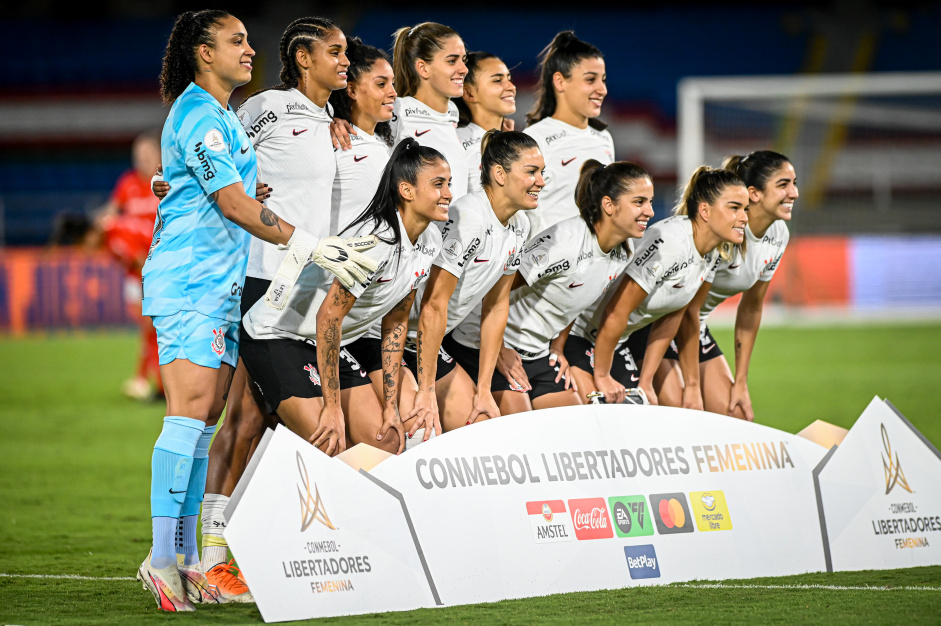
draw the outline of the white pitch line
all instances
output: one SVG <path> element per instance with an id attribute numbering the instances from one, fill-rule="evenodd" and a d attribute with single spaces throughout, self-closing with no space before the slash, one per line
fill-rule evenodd
<path id="1" fill-rule="evenodd" d="M 826 590 L 894 591 L 900 590 L 911 591 L 941 591 L 941 587 L 925 587 L 903 586 L 886 587 L 884 586 L 850 586 L 828 585 L 810 585 L 806 584 L 786 585 L 742 585 L 720 584 L 674 584 L 673 587 L 690 588 L 719 589 L 760 589 L 764 590 L 773 589 Z"/>
<path id="2" fill-rule="evenodd" d="M 32 574 L 18 574 L 0 573 L 0 578 L 22 578 L 45 579 L 59 579 L 80 580 L 103 581 L 130 581 L 137 580 L 133 577 L 95 577 L 76 575 L 54 575 Z"/>

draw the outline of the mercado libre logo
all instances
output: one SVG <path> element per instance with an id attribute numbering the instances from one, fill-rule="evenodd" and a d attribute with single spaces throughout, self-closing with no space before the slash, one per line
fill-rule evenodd
<path id="1" fill-rule="evenodd" d="M 316 483 L 314 483 L 314 493 L 311 495 L 310 482 L 306 466 L 301 456 L 300 452 L 296 452 L 296 458 L 300 479 L 300 483 L 297 488 L 300 501 L 300 506 L 302 518 L 301 532 L 306 531 L 316 520 L 331 530 L 337 530 L 329 519 L 320 496 Z"/>
<path id="2" fill-rule="evenodd" d="M 586 540 L 612 538 L 613 533 L 604 498 L 570 499 L 568 505 L 577 539 Z"/>
<path id="3" fill-rule="evenodd" d="M 614 525 L 614 529 L 619 537 L 627 537 L 648 536 L 654 534 L 654 522 L 650 515 L 650 510 L 646 504 L 645 498 L 641 495 L 636 496 L 610 497 L 608 501 Z"/>
<path id="4" fill-rule="evenodd" d="M 649 498 L 651 509 L 654 515 L 658 533 L 663 534 L 690 533 L 694 531 L 692 519 L 686 498 L 683 493 L 667 493 L 663 494 L 651 494 Z"/>
<path id="5" fill-rule="evenodd" d="M 690 492 L 690 501 L 698 530 L 704 531 L 732 530 L 732 523 L 723 491 L 718 490 L 703 492 Z"/>
<path id="6" fill-rule="evenodd" d="M 893 455 L 886 427 L 884 424 L 880 424 L 884 453 L 882 456 L 885 478 L 885 494 L 887 495 L 897 486 L 912 494 L 913 491 L 907 482 L 900 463 L 899 456 L 897 452 Z"/>

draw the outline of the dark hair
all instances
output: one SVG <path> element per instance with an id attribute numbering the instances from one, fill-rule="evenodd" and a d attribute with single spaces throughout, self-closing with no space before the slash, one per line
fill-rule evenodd
<path id="1" fill-rule="evenodd" d="M 707 166 L 700 166 L 693 174 L 685 187 L 681 198 L 673 212 L 677 215 L 687 215 L 690 220 L 695 222 L 699 217 L 698 207 L 701 202 L 712 206 L 719 198 L 727 186 L 746 186 L 742 179 L 734 172 L 724 169 L 714 169 Z M 726 260 L 731 259 L 735 245 L 725 241 L 719 247 L 721 257 Z M 743 258 L 746 250 L 747 240 L 738 245 L 741 251 Z"/>
<path id="2" fill-rule="evenodd" d="M 360 224 L 370 222 L 374 224 L 373 234 L 384 230 L 383 225 L 390 228 L 393 234 L 391 239 L 379 238 L 384 242 L 393 245 L 400 244 L 402 237 L 399 227 L 398 208 L 402 201 L 399 191 L 399 183 L 406 182 L 413 185 L 417 184 L 419 174 L 421 170 L 439 161 L 446 161 L 444 156 L 434 148 L 420 145 L 414 138 L 405 138 L 395 147 L 382 173 L 377 190 L 365 210 L 346 227 L 341 233 L 351 229 Z"/>
<path id="3" fill-rule="evenodd" d="M 582 165 L 576 187 L 575 202 L 581 216 L 592 233 L 597 235 L 595 225 L 601 221 L 603 215 L 602 202 L 604 197 L 608 197 L 614 202 L 633 189 L 635 181 L 642 178 L 650 179 L 650 175 L 641 167 L 631 162 L 620 161 L 605 165 L 594 159 L 589 159 Z M 629 253 L 629 248 L 625 241 L 624 247 Z"/>
<path id="4" fill-rule="evenodd" d="M 480 67 L 481 62 L 490 59 L 500 59 L 496 55 L 486 52 L 477 51 L 467 53 L 467 58 L 465 62 L 468 72 L 464 80 L 465 85 L 476 85 L 476 74 Z M 472 112 L 462 96 L 453 100 L 458 108 L 459 116 L 458 127 L 465 127 L 473 121 Z"/>
<path id="5" fill-rule="evenodd" d="M 722 169 L 734 172 L 743 180 L 748 187 L 753 187 L 762 191 L 776 171 L 791 160 L 779 153 L 767 150 L 758 150 L 745 156 L 737 155 L 727 157 L 722 164 Z"/>
<path id="6" fill-rule="evenodd" d="M 371 70 L 376 61 L 382 59 L 389 61 L 388 55 L 383 51 L 375 47 L 363 43 L 359 37 L 350 37 L 347 39 L 348 47 L 346 53 L 350 63 L 347 73 L 349 82 L 357 82 L 362 75 Z M 335 118 L 346 120 L 352 124 L 352 113 L 353 101 L 349 96 L 346 89 L 339 89 L 331 92 L 329 100 L 333 108 L 333 114 Z M 393 143 L 393 136 L 389 122 L 379 122 L 375 130 L 376 134 L 390 147 Z"/>
<path id="7" fill-rule="evenodd" d="M 604 59 L 603 54 L 598 48 L 577 38 L 572 30 L 559 32 L 540 54 L 540 77 L 535 104 L 526 117 L 527 124 L 531 125 L 553 115 L 558 105 L 553 82 L 554 73 L 559 72 L 567 79 L 571 77 L 571 69 L 585 59 L 595 58 Z M 603 130 L 608 126 L 598 119 L 590 118 L 588 122 L 589 126 L 597 130 Z"/>
<path id="8" fill-rule="evenodd" d="M 420 83 L 420 79 L 415 68 L 415 63 L 419 58 L 430 63 L 436 53 L 442 49 L 444 41 L 450 38 L 459 36 L 457 32 L 447 26 L 433 22 L 425 22 L 412 27 L 404 27 L 397 30 L 394 35 L 393 56 L 393 66 L 397 90 L 400 96 L 413 96 L 417 93 Z"/>
<path id="9" fill-rule="evenodd" d="M 481 141 L 481 186 L 492 186 L 491 170 L 496 164 L 507 170 L 519 159 L 523 151 L 538 147 L 538 143 L 530 136 L 520 131 L 504 131 L 493 129 L 486 132 Z"/>
<path id="10" fill-rule="evenodd" d="M 202 10 L 197 12 L 190 11 L 180 14 L 177 18 L 170 34 L 164 53 L 160 78 L 160 92 L 163 102 L 168 105 L 172 104 L 194 80 L 198 69 L 195 51 L 200 45 L 205 44 L 211 47 L 215 45 L 215 34 L 224 19 L 232 16 L 228 12 L 220 10 Z"/>
<path id="11" fill-rule="evenodd" d="M 314 43 L 323 40 L 328 33 L 339 29 L 334 22 L 326 18 L 316 17 L 305 17 L 294 20 L 285 30 L 280 41 L 279 54 L 282 66 L 279 76 L 281 83 L 273 87 L 259 90 L 246 97 L 239 106 L 255 96 L 269 90 L 288 90 L 299 86 L 300 74 L 296 60 L 296 52 L 301 45 L 308 53 L 312 53 Z"/>

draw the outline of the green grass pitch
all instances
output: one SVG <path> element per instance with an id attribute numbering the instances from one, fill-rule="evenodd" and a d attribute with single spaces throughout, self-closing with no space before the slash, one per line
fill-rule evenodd
<path id="1" fill-rule="evenodd" d="M 0 575 L 0 623 L 43 624 L 210 622 L 261 623 L 255 606 L 200 607 L 196 614 L 181 616 L 159 614 L 149 593 L 130 579 L 149 548 L 149 466 L 151 449 L 161 427 L 162 405 L 139 405 L 120 396 L 120 382 L 132 371 L 137 343 L 131 333 L 115 332 L 0 340 Z M 892 571 L 806 575 L 782 578 L 723 582 L 720 588 L 702 587 L 703 583 L 560 595 L 471 606 L 326 620 L 318 622 L 392 624 L 448 623 L 697 622 L 941 622 L 941 570 L 940 566 Z M 754 355 L 750 389 L 759 422 L 794 433 L 818 418 L 849 428 L 874 395 L 888 398 L 937 446 L 941 447 L 941 323 L 762 329 Z M 23 578 L 27 574 L 85 576 L 117 580 Z M 730 330 L 715 332 L 721 346 L 730 346 Z"/>

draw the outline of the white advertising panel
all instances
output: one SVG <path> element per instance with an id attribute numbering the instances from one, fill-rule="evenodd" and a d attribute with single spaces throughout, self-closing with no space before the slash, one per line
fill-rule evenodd
<path id="1" fill-rule="evenodd" d="M 941 453 L 887 402 L 875 397 L 838 447 L 817 470 L 820 495 L 823 507 L 832 570 L 886 569 L 941 564 Z"/>
<path id="2" fill-rule="evenodd" d="M 716 415 L 665 407 L 592 405 L 538 411 L 489 421 L 434 439 L 375 467 L 369 474 L 402 494 L 442 604 L 452 605 L 555 593 L 691 580 L 775 576 L 826 569 L 812 473 L 828 450 L 807 440 L 777 430 Z"/>
<path id="3" fill-rule="evenodd" d="M 225 535 L 266 622 L 411 609 L 436 605 L 401 500 L 340 461 L 328 457 L 283 427 L 278 428 L 271 437 L 251 475 L 240 483 L 240 496 L 228 519 Z"/>

